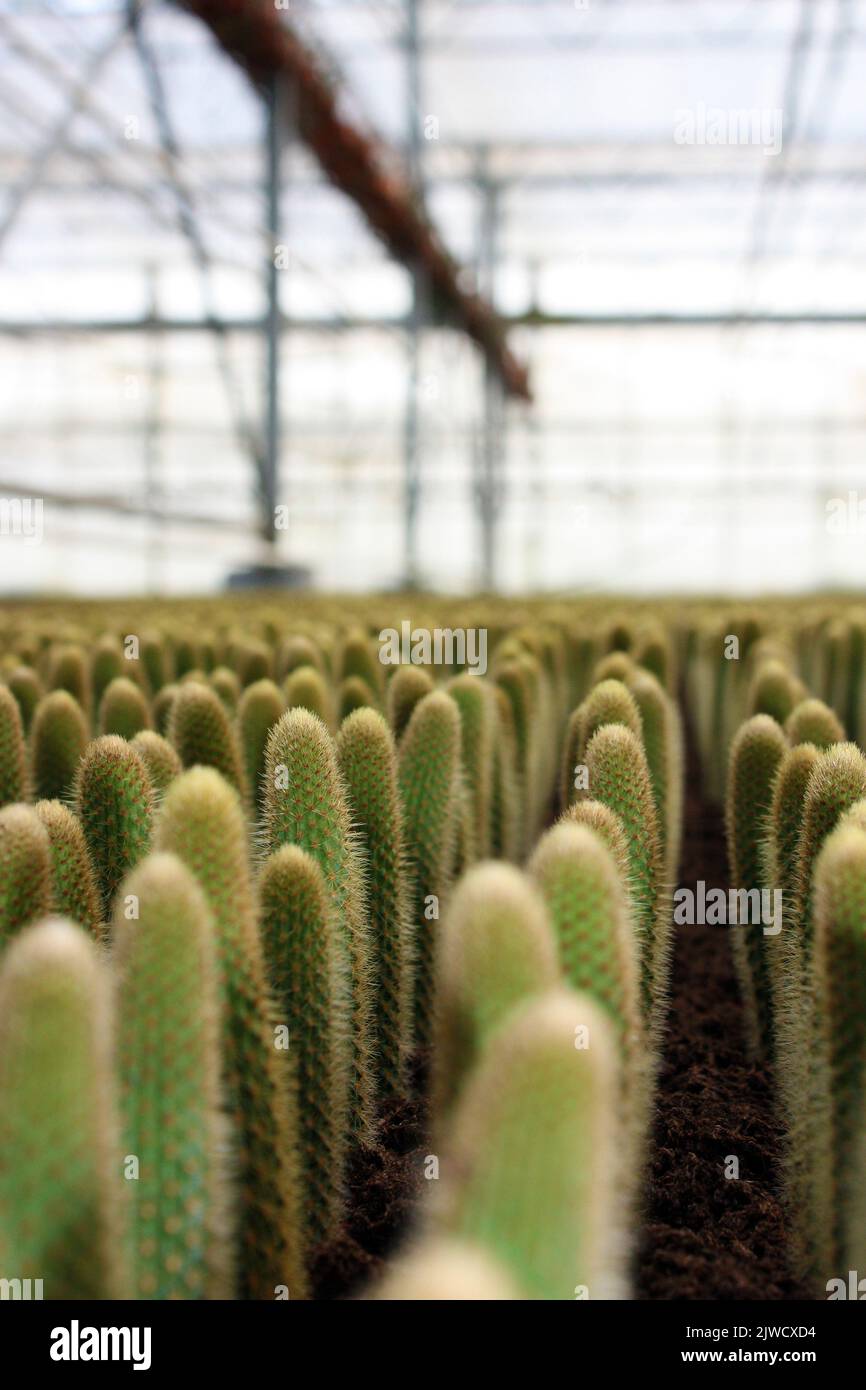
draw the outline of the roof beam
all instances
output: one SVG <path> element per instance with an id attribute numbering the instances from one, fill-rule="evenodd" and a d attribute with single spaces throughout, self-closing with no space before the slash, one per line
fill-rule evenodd
<path id="1" fill-rule="evenodd" d="M 374 137 L 364 134 L 339 113 L 337 96 L 316 58 L 271 0 L 180 0 L 184 7 L 207 24 L 222 47 L 247 73 L 257 86 L 281 73 L 297 87 L 297 132 L 314 154 L 330 181 L 357 204 L 371 228 L 401 263 L 422 268 L 430 284 L 433 308 L 475 340 L 510 396 L 531 399 L 527 368 L 511 353 L 506 340 L 506 325 L 485 299 L 460 287 L 459 269 L 407 182 L 393 173 L 387 152 Z"/>

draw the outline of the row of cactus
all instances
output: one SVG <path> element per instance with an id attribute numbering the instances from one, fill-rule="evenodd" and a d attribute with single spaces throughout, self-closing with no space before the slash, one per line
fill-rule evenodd
<path id="1" fill-rule="evenodd" d="M 718 649 L 719 730 L 726 738 L 733 720 L 741 720 L 728 740 L 725 803 L 731 883 L 735 890 L 764 892 L 772 915 L 733 927 L 734 951 L 744 1008 L 747 1047 L 754 1058 L 772 1067 L 784 1143 L 779 1179 L 787 1208 L 793 1273 L 818 1295 L 866 1258 L 866 1212 L 860 1195 L 862 1163 L 866 1154 L 866 760 L 858 741 L 862 736 L 863 622 L 856 612 L 849 618 L 774 622 L 772 613 L 754 615 L 742 629 L 739 658 L 729 659 Z M 719 635 L 705 641 L 702 660 Z"/>

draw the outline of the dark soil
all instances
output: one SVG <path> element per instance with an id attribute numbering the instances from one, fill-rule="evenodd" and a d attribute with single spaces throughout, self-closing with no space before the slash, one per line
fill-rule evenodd
<path id="1" fill-rule="evenodd" d="M 655 1300 L 768 1300 L 806 1297 L 787 1275 L 787 1235 L 777 1187 L 780 1134 L 774 1111 L 773 1085 L 769 1067 L 748 1062 L 743 1044 L 742 1010 L 735 978 L 729 928 L 716 926 L 677 927 L 668 1030 L 658 1089 L 654 1144 L 647 1194 L 647 1217 L 637 1269 L 637 1296 Z M 700 878 L 711 888 L 728 886 L 724 825 L 720 811 L 702 801 L 694 752 L 690 746 L 681 883 L 693 889 Z M 739 1158 L 739 1179 L 725 1178 L 725 1161 L 730 1154 Z"/>

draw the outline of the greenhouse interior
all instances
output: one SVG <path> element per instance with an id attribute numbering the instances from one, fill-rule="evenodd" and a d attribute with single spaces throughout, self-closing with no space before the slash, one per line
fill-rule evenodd
<path id="1" fill-rule="evenodd" d="M 0 1297 L 69 1300 L 249 1300 L 711 1302 L 815 1304 L 866 1295 L 866 110 L 865 0 L 0 0 Z"/>

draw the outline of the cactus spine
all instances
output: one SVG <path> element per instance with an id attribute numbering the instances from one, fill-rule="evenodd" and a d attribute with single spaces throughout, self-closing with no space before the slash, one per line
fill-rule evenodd
<path id="1" fill-rule="evenodd" d="M 285 707 L 289 709 L 301 707 L 318 716 L 329 729 L 333 727 L 335 720 L 334 701 L 326 680 L 319 668 L 311 665 L 304 665 L 295 668 L 284 681 Z"/>
<path id="2" fill-rule="evenodd" d="M 266 678 L 252 683 L 245 688 L 238 707 L 238 727 L 245 768 L 247 786 L 251 789 L 254 807 L 258 810 L 262 797 L 262 780 L 265 769 L 265 751 L 270 730 L 279 720 L 284 712 L 285 704 L 283 697 L 274 682 Z"/>
<path id="3" fill-rule="evenodd" d="M 171 706 L 168 736 L 186 769 L 196 765 L 212 766 L 243 796 L 246 791 L 246 782 L 237 741 L 224 707 L 218 696 L 207 686 L 194 680 L 179 686 Z"/>
<path id="4" fill-rule="evenodd" d="M 172 855 L 154 855 L 145 860 L 123 884 L 124 896 L 138 905 L 134 918 L 119 904 L 113 922 L 114 955 L 121 975 L 118 992 L 118 1055 L 125 1162 L 137 1159 L 137 1180 L 130 1183 L 130 1225 L 134 1296 L 143 1299 L 230 1297 L 231 1287 L 227 1225 L 227 1173 L 221 1111 L 218 984 L 213 923 L 204 895 L 189 870 Z"/>
<path id="5" fill-rule="evenodd" d="M 29 785 L 23 726 L 18 702 L 8 687 L 0 684 L 0 806 L 26 800 Z"/>
<path id="6" fill-rule="evenodd" d="M 130 741 L 141 730 L 149 728 L 151 723 L 147 700 L 138 686 L 126 677 L 117 677 L 111 681 L 104 691 L 99 707 L 98 724 L 100 735 L 116 734 Z"/>
<path id="7" fill-rule="evenodd" d="M 404 666 L 396 670 L 388 685 L 387 694 L 387 709 L 388 717 L 395 739 L 398 743 L 409 722 L 415 707 L 425 696 L 433 691 L 434 683 L 428 671 L 421 667 L 413 666 Z"/>
<path id="8" fill-rule="evenodd" d="M 128 1287 L 122 1258 L 120 1169 L 111 1057 L 110 983 L 94 944 L 77 926 L 53 919 L 23 931 L 9 947 L 0 970 L 0 1211 L 3 1215 L 4 1275 L 42 1279 L 46 1299 L 100 1299 L 125 1297 Z"/>
<path id="9" fill-rule="evenodd" d="M 451 680 L 446 691 L 456 703 L 461 721 L 461 762 L 464 774 L 474 856 L 483 859 L 490 855 L 490 823 L 493 764 L 494 713 L 490 688 L 481 679 L 469 673 L 465 673 Z"/>
<path id="10" fill-rule="evenodd" d="M 131 747 L 140 758 L 148 773 L 155 793 L 159 796 L 163 795 L 170 782 L 182 772 L 183 768 L 177 753 L 166 738 L 152 730 L 146 729 L 139 732 L 131 741 Z"/>
<path id="11" fill-rule="evenodd" d="M 241 1297 L 273 1300 L 277 1286 L 287 1286 L 291 1298 L 305 1297 L 306 1287 L 300 1194 L 297 1117 L 291 1073 L 280 1040 L 283 1021 L 278 1018 L 268 991 L 246 844 L 246 827 L 238 795 L 214 768 L 195 767 L 170 785 L 160 812 L 155 839 L 156 849 L 175 854 L 193 873 L 204 892 L 213 915 L 220 972 L 224 1079 L 238 1146 L 237 1162 L 240 1190 L 237 1266 Z"/>
<path id="12" fill-rule="evenodd" d="M 832 710 L 821 700 L 809 698 L 796 705 L 785 723 L 785 731 L 792 746 L 809 743 L 824 751 L 835 743 L 845 741 L 845 731 L 840 721 Z"/>

